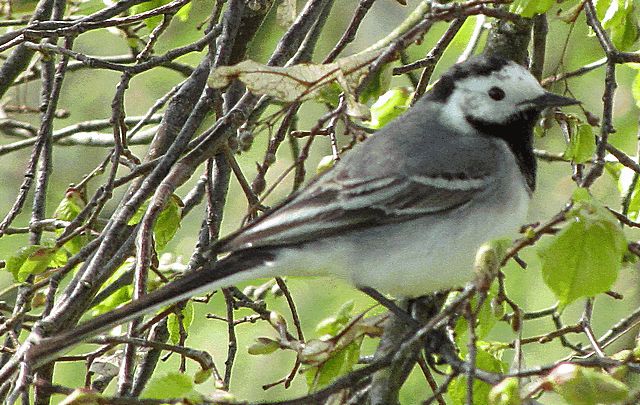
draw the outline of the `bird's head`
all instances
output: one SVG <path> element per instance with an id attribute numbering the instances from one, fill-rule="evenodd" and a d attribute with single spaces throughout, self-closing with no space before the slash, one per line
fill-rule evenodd
<path id="1" fill-rule="evenodd" d="M 430 92 L 429 99 L 444 104 L 441 117 L 449 125 L 463 132 L 513 125 L 523 125 L 532 127 L 540 112 L 548 107 L 578 104 L 577 100 L 547 92 L 526 68 L 512 61 L 497 57 L 481 55 L 454 66 L 442 76 Z"/>

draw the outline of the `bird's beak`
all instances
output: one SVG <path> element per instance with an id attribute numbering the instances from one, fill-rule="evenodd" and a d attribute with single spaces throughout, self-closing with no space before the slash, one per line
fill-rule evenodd
<path id="1" fill-rule="evenodd" d="M 579 104 L 581 102 L 575 99 L 563 96 L 558 95 L 550 92 L 546 92 L 535 99 L 529 100 L 521 104 L 529 104 L 540 108 L 555 107 L 571 105 Z"/>

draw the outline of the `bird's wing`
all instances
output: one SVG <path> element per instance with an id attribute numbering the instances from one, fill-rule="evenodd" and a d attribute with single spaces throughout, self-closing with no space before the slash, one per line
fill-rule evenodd
<path id="1" fill-rule="evenodd" d="M 253 247 L 298 244 L 314 239 L 340 234 L 359 228 L 404 221 L 421 216 L 430 215 L 456 209 L 467 203 L 489 186 L 492 180 L 489 176 L 479 177 L 467 177 L 460 174 L 441 173 L 437 175 L 392 176 L 365 179 L 333 176 L 323 181 L 316 182 L 302 193 L 265 215 L 254 223 L 222 243 L 222 250 L 229 251 Z"/>
<path id="2" fill-rule="evenodd" d="M 253 247 L 299 244 L 315 239 L 348 232 L 359 228 L 404 221 L 418 217 L 453 210 L 467 203 L 491 186 L 503 170 L 504 158 L 496 142 L 482 136 L 472 137 L 453 133 L 438 121 L 428 101 L 419 100 L 422 104 L 407 113 L 352 150 L 330 170 L 301 191 L 248 226 L 227 237 L 213 248 L 219 252 L 231 251 Z"/>

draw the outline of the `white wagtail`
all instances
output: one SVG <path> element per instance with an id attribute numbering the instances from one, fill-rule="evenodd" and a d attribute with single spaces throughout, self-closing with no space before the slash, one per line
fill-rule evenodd
<path id="1" fill-rule="evenodd" d="M 543 108 L 576 104 L 576 100 L 546 92 L 527 70 L 519 64 L 496 57 L 479 56 L 451 68 L 413 108 L 346 154 L 333 168 L 310 183 L 307 187 L 244 228 L 220 241 L 212 254 L 230 253 L 225 258 L 188 274 L 125 306 L 90 320 L 62 334 L 44 339 L 26 354 L 36 363 L 75 343 L 161 306 L 169 305 L 194 295 L 255 278 L 281 276 L 330 276 L 348 280 L 356 286 L 371 288 L 400 297 L 415 297 L 437 290 L 461 285 L 470 280 L 476 251 L 485 241 L 513 234 L 524 223 L 530 198 L 535 187 L 536 165 L 532 147 L 533 128 Z"/>

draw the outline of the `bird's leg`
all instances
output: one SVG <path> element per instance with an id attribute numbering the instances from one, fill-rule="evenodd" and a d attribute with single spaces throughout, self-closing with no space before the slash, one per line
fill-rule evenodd
<path id="1" fill-rule="evenodd" d="M 451 354 L 457 357 L 455 345 L 446 330 L 446 326 L 443 325 L 427 333 L 424 339 L 424 345 L 425 357 L 428 363 L 434 371 L 439 372 L 436 366 L 437 363 L 434 358 L 434 355 L 438 355 L 447 364 L 451 359 Z M 409 303 L 409 309 L 414 319 L 418 319 L 422 324 L 426 323 L 441 311 L 450 292 L 451 291 L 441 291 L 425 296 L 413 299 Z"/>

